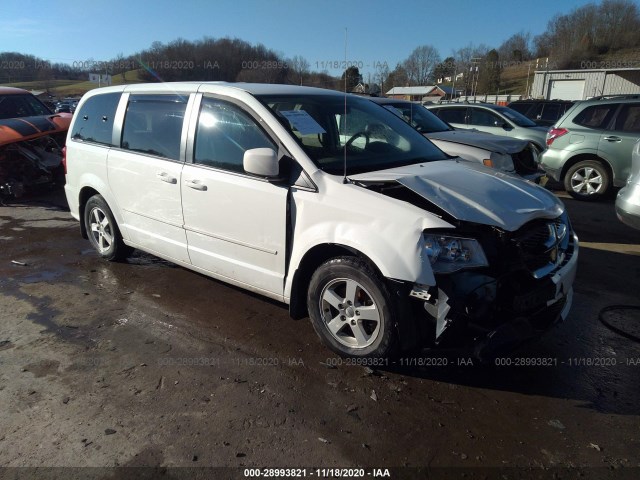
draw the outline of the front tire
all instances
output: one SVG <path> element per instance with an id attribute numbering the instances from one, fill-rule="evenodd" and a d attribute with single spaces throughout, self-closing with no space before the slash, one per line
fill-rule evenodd
<path id="1" fill-rule="evenodd" d="M 383 278 L 366 262 L 355 257 L 338 257 L 325 262 L 313 273 L 308 290 L 307 305 L 313 327 L 323 342 L 332 350 L 341 356 L 383 358 L 393 354 L 397 344 L 397 313 L 392 296 Z"/>
<path id="2" fill-rule="evenodd" d="M 124 243 L 119 229 L 111 211 L 104 198 L 100 195 L 94 195 L 87 201 L 84 211 L 84 219 L 87 232 L 90 242 L 99 255 L 103 258 L 109 261 L 117 261 L 124 260 L 133 250 Z"/>
<path id="3" fill-rule="evenodd" d="M 572 165 L 567 171 L 564 177 L 564 182 L 565 190 L 573 197 L 579 200 L 587 200 L 589 201 L 602 199 L 608 194 L 611 189 L 611 182 L 609 173 L 605 165 L 596 160 L 585 160 Z"/>

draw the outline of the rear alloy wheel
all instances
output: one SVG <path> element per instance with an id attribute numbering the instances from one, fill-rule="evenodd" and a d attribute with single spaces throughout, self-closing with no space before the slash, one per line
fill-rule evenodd
<path id="1" fill-rule="evenodd" d="M 312 276 L 308 292 L 307 303 L 310 317 L 315 330 L 326 345 L 340 355 L 354 357 L 384 357 L 390 355 L 394 349 L 396 342 L 395 314 L 390 294 L 383 279 L 366 262 L 354 257 L 340 257 L 328 261 L 321 265 Z"/>
<path id="2" fill-rule="evenodd" d="M 132 249 L 123 242 L 121 235 L 112 213 L 105 200 L 101 195 L 95 195 L 88 200 L 84 210 L 86 230 L 91 244 L 101 257 L 111 261 L 123 260 L 131 253 Z"/>
<path id="3" fill-rule="evenodd" d="M 601 162 L 593 160 L 585 160 L 577 163 L 568 169 L 564 178 L 565 189 L 573 197 L 580 200 L 595 200 L 603 198 L 610 191 L 610 177 L 607 169 Z"/>

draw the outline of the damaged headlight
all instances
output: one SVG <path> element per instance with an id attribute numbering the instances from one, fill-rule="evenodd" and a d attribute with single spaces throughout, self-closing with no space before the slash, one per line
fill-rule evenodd
<path id="1" fill-rule="evenodd" d="M 513 172 L 515 169 L 513 160 L 510 154 L 501 154 L 496 152 L 492 152 L 489 159 L 483 160 L 483 165 L 494 168 L 498 170 Z"/>
<path id="2" fill-rule="evenodd" d="M 434 273 L 451 273 L 466 268 L 488 266 L 488 261 L 479 243 L 474 239 L 434 234 L 424 234 L 425 246 L 425 251 L 430 261 Z"/>

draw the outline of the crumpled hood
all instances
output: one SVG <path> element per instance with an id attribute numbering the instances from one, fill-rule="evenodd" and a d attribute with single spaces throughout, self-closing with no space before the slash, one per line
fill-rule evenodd
<path id="1" fill-rule="evenodd" d="M 490 225 L 509 231 L 514 231 L 535 218 L 556 218 L 564 212 L 564 206 L 554 195 L 543 188 L 514 176 L 485 167 L 476 163 L 459 159 L 429 162 L 403 167 L 348 176 L 353 181 L 367 183 L 379 183 L 396 181 L 434 204 L 458 220 Z"/>
<path id="2" fill-rule="evenodd" d="M 454 130 L 429 133 L 423 133 L 427 138 L 432 139 L 457 143 L 485 149 L 503 154 L 505 153 L 512 154 L 523 150 L 527 146 L 528 142 L 521 140 L 498 135 L 493 135 L 485 132 L 481 132 L 465 130 Z"/>

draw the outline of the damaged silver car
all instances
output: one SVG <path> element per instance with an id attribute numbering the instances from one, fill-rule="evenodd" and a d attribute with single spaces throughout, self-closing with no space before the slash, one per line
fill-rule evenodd
<path id="1" fill-rule="evenodd" d="M 469 160 L 473 160 L 505 172 L 517 174 L 528 180 L 537 182 L 545 173 L 538 167 L 538 150 L 529 141 L 484 132 L 452 127 L 420 104 L 403 100 L 388 98 L 373 97 L 369 99 L 397 114 L 449 155 L 456 156 Z"/>
<path id="2" fill-rule="evenodd" d="M 0 87 L 0 197 L 20 197 L 27 188 L 52 182 L 57 171 L 62 169 L 62 150 L 72 115 L 63 113 L 53 114 L 47 107 L 28 91 L 10 87 Z"/>
<path id="3" fill-rule="evenodd" d="M 284 302 L 295 319 L 309 316 L 316 332 L 328 347 L 342 356 L 386 357 L 404 349 L 425 345 L 472 346 L 480 358 L 513 346 L 546 330 L 569 314 L 579 244 L 563 204 L 552 194 L 530 182 L 473 162 L 448 156 L 398 116 L 366 99 L 327 90 L 281 85 L 205 83 L 172 83 L 110 87 L 90 91 L 80 103 L 67 138 L 66 193 L 72 215 L 80 221 L 81 232 L 105 260 L 122 260 L 136 247 L 204 274 Z"/>

